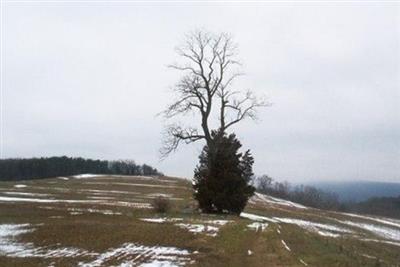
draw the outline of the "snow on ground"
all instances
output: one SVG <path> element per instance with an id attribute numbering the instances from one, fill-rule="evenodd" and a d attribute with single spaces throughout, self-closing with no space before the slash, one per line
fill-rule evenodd
<path id="1" fill-rule="evenodd" d="M 14 195 L 29 196 L 42 197 L 46 197 L 50 196 L 49 194 L 37 193 L 20 192 L 2 192 L 2 194 L 10 195 Z"/>
<path id="2" fill-rule="evenodd" d="M 107 262 L 117 259 L 122 260 L 125 258 L 130 258 L 130 261 L 123 261 L 121 266 L 133 266 L 130 264 L 137 262 L 143 262 L 141 266 L 180 266 L 190 261 L 190 251 L 173 247 L 159 246 L 153 246 L 153 247 L 141 245 L 133 243 L 126 243 L 116 248 L 112 248 L 105 252 L 97 256 L 95 260 L 88 262 L 80 262 L 78 266 L 83 267 L 94 267 L 107 265 Z M 149 265 L 149 264 L 154 263 L 160 264 L 162 261 L 164 265 Z M 169 265 L 165 265 L 166 264 L 171 264 Z"/>
<path id="3" fill-rule="evenodd" d="M 268 223 L 253 222 L 253 223 L 247 225 L 247 227 L 253 230 L 254 230 L 258 231 L 256 230 L 261 229 L 261 231 L 264 231 L 268 225 Z"/>
<path id="4" fill-rule="evenodd" d="M 22 202 L 45 203 L 75 203 L 92 204 L 96 204 L 112 206 L 120 206 L 136 208 L 141 209 L 151 209 L 152 207 L 153 206 L 149 203 L 135 202 L 115 201 L 99 200 L 77 200 L 55 199 L 46 199 L 28 198 L 10 197 L 0 196 L 0 201 L 7 202 Z"/>
<path id="5" fill-rule="evenodd" d="M 19 235 L 27 233 L 34 231 L 31 224 L 2 224 L 0 227 L 0 256 L 5 255 L 11 257 L 40 257 L 44 258 L 57 257 L 73 257 L 83 255 L 92 255 L 87 251 L 75 248 L 60 248 L 40 247 L 36 247 L 31 243 L 26 243 L 18 242 L 15 238 Z"/>
<path id="6" fill-rule="evenodd" d="M 111 193 L 112 194 L 138 194 L 140 193 L 130 191 L 126 191 L 110 190 L 105 190 L 91 189 L 88 189 L 84 190 L 79 190 L 79 192 L 85 192 L 107 194 Z M 52 189 L 54 189 L 53 187 Z"/>
<path id="7" fill-rule="evenodd" d="M 117 206 L 130 207 L 140 209 L 151 209 L 153 208 L 151 204 L 150 203 L 134 202 L 116 201 L 112 201 L 110 202 L 101 202 L 101 204 L 112 206 Z"/>
<path id="8" fill-rule="evenodd" d="M 120 212 L 115 212 L 111 210 L 103 210 L 88 208 L 89 209 L 75 208 L 68 208 L 68 211 L 72 212 L 76 212 L 81 214 L 86 212 L 87 213 L 98 213 L 106 215 L 122 215 L 122 213 Z"/>
<path id="9" fill-rule="evenodd" d="M 167 222 L 167 218 L 141 218 L 140 220 L 142 221 L 154 223 L 162 223 Z"/>
<path id="10" fill-rule="evenodd" d="M 375 239 L 363 238 L 364 239 L 359 239 L 363 241 L 374 242 L 382 243 L 398 246 L 400 246 L 400 242 L 398 242 L 388 241 Z"/>
<path id="11" fill-rule="evenodd" d="M 111 197 L 97 196 L 87 196 L 88 199 L 103 200 L 115 200 L 115 197 Z"/>
<path id="12" fill-rule="evenodd" d="M 274 223 L 282 223 L 293 224 L 297 225 L 302 228 L 310 231 L 315 232 L 323 236 L 338 237 L 340 233 L 352 233 L 352 231 L 348 229 L 334 225 L 318 223 L 314 222 L 297 219 L 289 218 L 272 217 L 272 218 L 267 217 L 253 214 L 249 213 L 241 212 L 240 216 L 254 221 L 261 222 L 267 221 Z"/>
<path id="13" fill-rule="evenodd" d="M 305 266 L 308 266 L 308 264 L 301 259 L 298 260 Z"/>
<path id="14" fill-rule="evenodd" d="M 158 193 L 150 193 L 152 194 L 147 194 L 147 196 L 152 198 L 156 197 L 160 197 L 171 198 L 174 196 L 172 194 Z"/>
<path id="15" fill-rule="evenodd" d="M 355 214 L 349 213 L 339 213 L 345 215 L 352 217 L 360 218 L 363 219 L 370 220 L 384 224 L 391 225 L 389 226 L 394 226 L 400 228 L 400 221 L 398 220 L 391 219 L 387 218 L 380 218 L 368 216 Z"/>
<path id="16" fill-rule="evenodd" d="M 118 182 L 116 183 L 112 183 L 113 185 L 117 185 L 134 186 L 146 187 L 159 188 L 179 188 L 186 189 L 186 187 L 171 185 L 163 185 L 151 184 L 133 183 L 124 183 Z M 91 183 L 94 184 L 96 183 Z"/>
<path id="17" fill-rule="evenodd" d="M 6 255 L 10 253 L 12 253 L 16 251 L 22 251 L 24 250 L 24 246 L 14 241 L 15 237 L 21 234 L 27 233 L 33 231 L 28 227 L 31 225 L 27 224 L 4 224 L 0 225 L 0 255 Z"/>
<path id="18" fill-rule="evenodd" d="M 12 197 L 0 196 L 0 201 L 7 202 L 26 202 L 45 203 L 52 203 L 63 202 L 70 203 L 80 203 L 83 201 L 79 200 L 64 200 L 46 199 L 28 198 Z M 82 202 L 86 202 L 88 201 L 84 201 Z"/>
<path id="19" fill-rule="evenodd" d="M 380 226 L 372 224 L 358 222 L 348 221 L 340 221 L 340 222 L 348 225 L 351 226 L 363 229 L 373 233 L 376 235 L 386 239 L 388 239 L 396 241 L 400 241 L 400 230 L 382 226 Z"/>
<path id="20" fill-rule="evenodd" d="M 163 261 L 155 260 L 150 262 L 141 264 L 139 267 L 176 267 L 179 266 L 169 261 Z M 133 265 L 122 265 L 119 267 L 130 267 Z"/>
<path id="21" fill-rule="evenodd" d="M 300 227 L 307 230 L 312 231 L 324 236 L 329 236 L 334 237 L 339 233 L 352 233 L 352 231 L 348 229 L 333 225 L 327 224 L 318 223 L 314 222 L 297 219 L 289 218 L 284 218 L 272 217 L 276 220 L 283 223 L 292 224 L 298 225 Z"/>
<path id="22" fill-rule="evenodd" d="M 13 186 L 16 188 L 23 188 L 28 187 L 26 185 L 22 184 L 18 184 Z"/>
<path id="23" fill-rule="evenodd" d="M 262 222 L 263 221 L 267 221 L 275 223 L 278 223 L 278 221 L 274 219 L 267 217 L 253 214 L 244 212 L 243 211 L 240 215 L 240 217 L 246 218 L 254 221 L 258 221 Z"/>
<path id="24" fill-rule="evenodd" d="M 278 198 L 273 197 L 259 193 L 256 192 L 254 196 L 249 200 L 252 202 L 261 202 L 269 204 L 281 205 L 285 206 L 292 207 L 300 209 L 307 209 L 307 207 L 303 206 L 303 205 L 286 200 Z"/>
<path id="25" fill-rule="evenodd" d="M 195 219 L 196 223 L 180 223 L 174 224 L 177 226 L 188 231 L 196 234 L 199 233 L 203 233 L 209 236 L 211 236 L 215 237 L 218 233 L 220 227 L 225 225 L 228 223 L 233 222 L 230 220 L 196 220 Z M 165 217 L 163 218 L 142 218 L 139 220 L 152 223 L 163 223 L 183 221 L 183 218 L 169 218 Z"/>
<path id="26" fill-rule="evenodd" d="M 209 224 L 213 224 L 221 226 L 227 225 L 226 224 L 234 221 L 230 220 L 206 220 L 208 221 L 204 221 L 204 223 Z"/>
<path id="27" fill-rule="evenodd" d="M 140 220 L 147 222 L 156 223 L 173 222 L 181 221 L 184 219 L 180 218 L 169 218 L 166 217 L 162 218 L 141 218 Z"/>
<path id="28" fill-rule="evenodd" d="M 174 224 L 177 226 L 183 229 L 189 230 L 188 231 L 196 234 L 199 233 L 203 233 L 209 236 L 215 237 L 217 234 L 220 228 L 213 226 L 201 224 L 195 224 L 181 223 L 177 223 L 179 224 Z"/>
<path id="29" fill-rule="evenodd" d="M 287 251 L 291 251 L 291 250 L 284 240 L 281 240 L 281 242 Z"/>
<path id="30" fill-rule="evenodd" d="M 58 179 L 63 180 L 69 180 L 69 178 L 67 177 L 58 177 Z"/>
<path id="31" fill-rule="evenodd" d="M 0 256 L 17 257 L 31 257 L 48 258 L 90 256 L 95 257 L 94 260 L 86 263 L 82 262 L 78 266 L 87 267 L 104 266 L 108 261 L 123 260 L 129 258 L 129 262 L 124 262 L 119 266 L 132 266 L 132 263 L 143 262 L 149 264 L 144 266 L 180 266 L 190 261 L 190 255 L 189 251 L 172 247 L 155 246 L 153 247 L 145 246 L 132 243 L 125 243 L 120 247 L 111 249 L 101 254 L 95 252 L 91 252 L 83 249 L 70 247 L 56 247 L 52 246 L 42 247 L 36 247 L 31 243 L 24 243 L 16 240 L 17 236 L 34 231 L 33 225 L 28 224 L 2 224 L 0 227 Z M 152 263 L 155 264 L 157 260 L 165 265 L 148 265 Z"/>
<path id="32" fill-rule="evenodd" d="M 73 178 L 80 179 L 88 178 L 92 178 L 104 176 L 106 175 L 96 174 L 81 174 L 79 175 L 72 176 Z"/>
<path id="33" fill-rule="evenodd" d="M 317 233 L 322 236 L 329 237 L 331 237 L 336 238 L 340 236 L 340 234 L 335 233 L 327 231 L 319 230 L 317 230 Z"/>

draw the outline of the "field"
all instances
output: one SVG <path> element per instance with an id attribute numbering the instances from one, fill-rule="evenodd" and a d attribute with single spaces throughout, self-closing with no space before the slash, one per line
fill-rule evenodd
<path id="1" fill-rule="evenodd" d="M 168 177 L 152 177 L 79 175 L 74 177 L 60 177 L 42 180 L 0 183 L 0 266 L 172 266 L 350 266 L 400 266 L 400 220 L 331 212 L 308 208 L 298 204 L 258 194 L 253 197 L 240 217 L 231 215 L 204 215 L 197 212 L 190 181 Z M 169 198 L 173 207 L 167 214 L 157 214 L 152 208 L 152 200 L 159 196 Z"/>

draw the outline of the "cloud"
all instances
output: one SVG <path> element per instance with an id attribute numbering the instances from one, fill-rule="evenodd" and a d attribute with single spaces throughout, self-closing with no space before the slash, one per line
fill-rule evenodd
<path id="1" fill-rule="evenodd" d="M 234 85 L 238 88 L 250 88 L 260 94 L 265 94 L 274 105 L 261 111 L 259 123 L 246 122 L 235 129 L 246 148 L 252 149 L 256 159 L 255 169 L 258 174 L 267 173 L 278 179 L 297 181 L 308 179 L 343 180 L 365 179 L 398 181 L 400 170 L 400 133 L 399 22 L 396 8 L 389 4 L 376 5 L 354 4 L 334 5 L 312 4 L 285 5 L 271 4 L 117 4 L 113 5 L 85 4 L 64 5 L 52 4 L 14 4 L 7 2 L 5 10 L 3 105 L 3 149 L 6 157 L 17 157 L 68 155 L 110 159 L 131 158 L 158 166 L 167 174 L 191 177 L 202 144 L 183 148 L 160 164 L 158 157 L 163 120 L 155 116 L 174 98 L 169 89 L 178 78 L 177 74 L 165 66 L 175 60 L 174 46 L 180 43 L 185 32 L 198 28 L 232 33 L 239 45 L 240 55 L 247 75 Z M 186 123 L 196 123 L 195 118 L 187 118 Z"/>

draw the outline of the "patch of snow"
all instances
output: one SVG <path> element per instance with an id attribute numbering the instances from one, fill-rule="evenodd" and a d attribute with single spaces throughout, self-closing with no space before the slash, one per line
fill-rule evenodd
<path id="1" fill-rule="evenodd" d="M 308 264 L 301 259 L 298 260 L 305 266 L 308 266 Z"/>
<path id="2" fill-rule="evenodd" d="M 262 222 L 263 221 L 267 221 L 275 223 L 278 223 L 278 221 L 274 219 L 267 217 L 253 214 L 244 212 L 243 211 L 240 215 L 240 217 L 246 218 L 254 221 L 258 221 Z"/>
<path id="3" fill-rule="evenodd" d="M 170 198 L 174 196 L 172 194 L 158 193 L 150 193 L 152 194 L 148 194 L 147 196 L 152 197 L 161 197 Z"/>
<path id="4" fill-rule="evenodd" d="M 140 220 L 142 221 L 154 223 L 163 223 L 167 221 L 167 218 L 141 218 Z"/>
<path id="5" fill-rule="evenodd" d="M 329 232 L 330 231 L 317 230 L 317 233 L 322 236 L 331 237 L 336 238 L 340 236 L 340 234 Z"/>
<path id="6" fill-rule="evenodd" d="M 172 222 L 176 222 L 184 220 L 181 218 L 169 218 L 165 217 L 163 218 L 141 218 L 140 220 L 147 222 L 156 223 Z"/>
<path id="7" fill-rule="evenodd" d="M 248 250 L 247 253 L 250 257 L 253 253 L 251 250 Z"/>
<path id="8" fill-rule="evenodd" d="M 120 206 L 136 208 L 141 209 L 151 209 L 152 207 L 151 203 L 133 202 L 115 201 L 93 200 L 76 200 L 54 199 L 46 199 L 28 198 L 8 197 L 0 196 L 0 201 L 7 202 L 22 202 L 45 203 L 71 203 L 98 204 L 112 206 Z"/>
<path id="9" fill-rule="evenodd" d="M 164 185 L 152 184 L 134 183 L 122 183 L 116 182 L 118 183 L 113 183 L 111 184 L 118 185 L 125 185 L 129 186 L 144 187 L 161 188 L 178 188 L 187 189 L 187 187 L 178 186 L 170 185 Z"/>
<path id="10" fill-rule="evenodd" d="M 348 225 L 355 227 L 362 228 L 360 229 L 366 230 L 373 233 L 378 236 L 382 237 L 386 239 L 392 239 L 390 240 L 400 241 L 400 230 L 395 229 L 387 227 L 364 223 L 359 222 L 345 221 L 339 221 L 341 222 Z"/>
<path id="11" fill-rule="evenodd" d="M 20 192 L 2 192 L 3 194 L 12 195 L 30 196 L 35 196 L 42 197 L 40 196 L 46 197 L 50 195 L 48 194 L 36 193 Z"/>
<path id="12" fill-rule="evenodd" d="M 189 251 L 183 249 L 179 249 L 174 247 L 156 246 L 152 246 L 154 247 L 140 245 L 133 243 L 126 243 L 117 248 L 113 248 L 97 256 L 95 260 L 86 263 L 82 262 L 79 263 L 78 266 L 83 267 L 91 267 L 104 266 L 108 262 L 112 260 L 124 260 L 124 258 L 128 258 L 132 261 L 129 262 L 123 261 L 121 266 L 129 266 L 130 262 L 135 263 L 139 262 L 143 262 L 141 266 L 153 266 L 151 265 L 143 265 L 153 263 L 162 262 L 170 264 L 169 266 L 178 266 L 183 265 L 189 261 L 190 261 L 189 255 L 190 255 Z M 162 265 L 154 265 L 157 266 L 164 266 Z"/>
<path id="13" fill-rule="evenodd" d="M 96 196 L 90 196 L 86 197 L 89 199 L 104 200 L 113 200 L 116 198 L 112 197 L 108 197 Z"/>
<path id="14" fill-rule="evenodd" d="M 188 231 L 196 234 L 197 233 L 205 233 L 206 235 L 215 237 L 217 234 L 219 230 L 219 228 L 218 227 L 200 224 L 190 224 L 180 223 L 175 225 L 183 229 L 189 230 Z"/>
<path id="15" fill-rule="evenodd" d="M 100 203 L 106 205 L 117 206 L 130 207 L 140 209 L 152 209 L 153 207 L 150 203 L 134 202 L 116 201 L 112 201 L 108 202 L 102 202 Z"/>
<path id="16" fill-rule="evenodd" d="M 153 261 L 148 263 L 144 263 L 138 266 L 141 267 L 177 267 L 179 266 L 169 261 L 163 261 L 155 260 Z"/>
<path id="17" fill-rule="evenodd" d="M 288 246 L 284 240 L 281 240 L 281 242 L 287 251 L 288 249 L 289 253 L 291 250 Z"/>
<path id="18" fill-rule="evenodd" d="M 89 189 L 85 190 L 80 190 L 80 192 L 86 192 L 97 193 L 110 194 L 108 193 L 117 194 L 138 194 L 137 192 L 125 191 L 109 190 L 100 190 L 92 189 Z"/>
<path id="19" fill-rule="evenodd" d="M 104 176 L 106 175 L 96 174 L 79 174 L 81 175 L 76 175 L 72 176 L 73 178 L 80 179 L 88 178 L 92 178 Z"/>
<path id="20" fill-rule="evenodd" d="M 289 218 L 284 218 L 272 217 L 276 220 L 283 223 L 292 224 L 298 225 L 300 227 L 307 230 L 312 231 L 324 236 L 332 236 L 332 237 L 338 233 L 352 233 L 352 231 L 348 229 L 333 225 L 327 224 L 318 223 L 314 222 L 297 219 Z"/>
<path id="21" fill-rule="evenodd" d="M 385 218 L 380 218 L 368 216 L 356 214 L 348 213 L 340 213 L 349 216 L 363 219 L 370 220 L 384 224 L 391 225 L 389 226 L 394 226 L 400 228 L 400 222 L 396 220 Z"/>
<path id="22" fill-rule="evenodd" d="M 99 203 L 99 201 L 91 200 L 68 200 L 46 199 L 28 198 L 10 197 L 0 196 L 0 201 L 9 202 L 27 202 L 46 203 L 59 203 L 57 202 L 66 203 Z"/>
<path id="23" fill-rule="evenodd" d="M 98 213 L 106 215 L 121 215 L 123 214 L 119 212 L 115 212 L 111 210 L 104 210 L 88 208 L 89 209 L 75 208 L 68 208 L 68 211 L 73 211 L 69 214 L 76 215 L 72 213 L 81 214 L 82 214 L 86 212 L 89 213 Z"/>
<path id="24" fill-rule="evenodd" d="M 261 231 L 264 231 L 268 225 L 268 223 L 252 222 L 254 223 L 252 223 L 246 226 L 249 228 L 253 230 L 254 230 L 258 231 L 256 230 L 261 229 Z"/>
<path id="25" fill-rule="evenodd" d="M 27 233 L 32 231 L 33 230 L 29 229 L 30 224 L 1 224 L 0 227 L 0 255 L 6 255 L 13 252 L 18 251 L 24 250 L 24 246 L 14 241 L 13 239 L 17 236 L 21 234 Z"/>
<path id="26" fill-rule="evenodd" d="M 227 223 L 234 222 L 231 220 L 206 220 L 208 221 L 204 221 L 204 223 L 218 225 L 223 226 L 227 224 Z"/>
<path id="27" fill-rule="evenodd" d="M 17 242 L 15 239 L 18 235 L 34 231 L 34 229 L 32 229 L 30 224 L 2 224 L 0 227 L 0 255 L 4 255 L 10 257 L 39 257 L 43 258 L 64 257 L 74 257 L 84 255 L 92 255 L 94 254 L 87 251 L 75 248 L 58 248 L 40 247 L 36 247 L 31 243 L 25 243 Z"/>
<path id="28" fill-rule="evenodd" d="M 382 243 L 398 246 L 400 246 L 400 242 L 395 242 L 383 240 L 373 239 L 364 238 L 359 240 L 363 241 L 367 241 L 372 242 Z"/>
<path id="29" fill-rule="evenodd" d="M 304 229 L 315 232 L 323 236 L 337 237 L 340 235 L 337 233 L 351 233 L 354 232 L 348 229 L 333 225 L 319 223 L 308 221 L 297 219 L 289 218 L 285 218 L 275 217 L 271 218 L 263 216 L 242 212 L 239 216 L 255 221 L 262 222 L 266 221 L 276 223 L 282 222 L 280 223 L 294 224 L 299 226 Z M 278 225 L 279 229 L 281 227 Z"/>
<path id="30" fill-rule="evenodd" d="M 254 196 L 250 200 L 254 202 L 258 201 L 269 204 L 282 205 L 296 208 L 301 209 L 307 209 L 307 207 L 297 203 L 282 199 L 269 196 L 264 194 L 258 193 L 256 192 Z"/>
<path id="31" fill-rule="evenodd" d="M 282 234 L 281 233 L 280 229 L 276 229 L 278 234 Z"/>
<path id="32" fill-rule="evenodd" d="M 16 188 L 24 188 L 28 186 L 23 184 L 22 184 L 18 184 L 13 186 Z"/>
<path id="33" fill-rule="evenodd" d="M 377 259 L 377 257 L 366 254 L 361 254 L 361 256 L 371 259 Z"/>
<path id="34" fill-rule="evenodd" d="M 67 177 L 58 177 L 58 179 L 65 180 L 69 180 L 69 178 Z"/>

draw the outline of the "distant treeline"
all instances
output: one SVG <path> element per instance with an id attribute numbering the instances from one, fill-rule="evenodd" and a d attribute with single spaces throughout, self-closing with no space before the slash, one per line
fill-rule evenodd
<path id="1" fill-rule="evenodd" d="M 161 173 L 156 169 L 151 166 L 145 164 L 139 165 L 131 160 L 122 160 L 112 161 L 85 159 L 80 157 L 76 158 L 61 156 L 63 157 L 33 158 L 26 159 L 16 158 L 4 159 L 0 160 L 0 181 L 20 180 L 24 180 L 46 178 L 61 176 L 68 176 L 86 173 L 99 174 L 110 174 L 133 175 L 160 175 Z"/>
<path id="2" fill-rule="evenodd" d="M 366 214 L 371 214 L 380 216 L 389 217 L 400 219 L 400 192 L 398 197 L 372 197 L 367 200 L 359 202 L 348 202 L 344 204 L 345 210 L 346 212 L 350 212 Z"/>
<path id="3" fill-rule="evenodd" d="M 312 186 L 307 186 L 301 185 L 292 187 L 289 182 L 279 182 L 266 175 L 254 178 L 254 185 L 257 189 L 258 192 L 270 195 L 271 196 L 288 200 L 311 207 L 322 209 L 346 212 L 377 215 L 396 218 L 400 218 L 400 191 L 398 197 L 374 197 L 365 201 L 357 202 L 340 201 L 338 195 L 335 193 L 322 190 Z"/>

